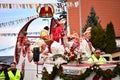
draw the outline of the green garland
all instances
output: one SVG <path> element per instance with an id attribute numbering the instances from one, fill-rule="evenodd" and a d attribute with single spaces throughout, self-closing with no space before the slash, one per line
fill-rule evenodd
<path id="1" fill-rule="evenodd" d="M 96 80 L 95 78 L 100 77 L 98 78 L 102 77 L 105 78 L 102 80 L 106 79 L 107 80 L 107 79 L 111 80 L 111 78 L 114 78 L 119 75 L 120 77 L 120 64 L 118 63 L 117 63 L 113 70 L 108 69 L 106 70 L 101 70 L 103 69 L 99 67 L 101 66 L 95 64 L 89 68 L 87 68 L 85 72 L 80 75 L 73 75 L 63 74 L 63 68 L 60 64 L 59 68 L 57 65 L 54 65 L 53 70 L 50 75 L 44 66 L 42 74 L 42 80 L 54 80 L 55 77 L 58 76 L 62 79 L 65 80 L 84 80 L 88 77 L 89 77 L 92 72 L 96 73 L 96 74 L 93 79 L 94 80 Z M 98 80 L 100 79 L 97 79 Z"/>
<path id="2" fill-rule="evenodd" d="M 69 63 L 71 61 L 76 61 L 74 60 L 75 59 L 71 60 L 67 57 L 64 55 L 59 54 L 55 54 L 54 56 L 53 54 L 53 59 L 56 59 L 61 57 L 62 58 Z M 82 59 L 81 60 L 81 58 L 77 60 L 80 64 Z"/>

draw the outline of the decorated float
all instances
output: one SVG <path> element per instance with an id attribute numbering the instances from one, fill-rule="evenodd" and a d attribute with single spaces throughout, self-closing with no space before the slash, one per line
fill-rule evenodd
<path id="1" fill-rule="evenodd" d="M 24 74 L 24 80 L 67 80 L 100 80 L 98 79 L 105 80 L 109 80 L 113 79 L 116 80 L 120 79 L 119 74 L 120 76 L 120 64 L 96 65 L 89 64 L 85 63 L 82 62 L 82 57 L 83 53 L 80 49 L 79 51 L 80 43 L 78 34 L 75 33 L 68 37 L 67 35 L 67 42 L 65 36 L 64 39 L 65 44 L 64 45 L 59 42 L 54 41 L 50 39 L 51 40 L 47 40 L 40 36 L 40 31 L 45 27 L 36 27 L 32 24 L 36 24 L 41 25 L 40 23 L 42 23 L 40 21 L 46 20 L 51 24 L 47 25 L 50 26 L 50 33 L 51 35 L 51 30 L 57 23 L 56 24 L 56 19 L 53 18 L 54 14 L 53 7 L 49 4 L 50 5 L 46 4 L 43 6 L 39 6 L 36 11 L 40 14 L 37 17 L 32 19 L 25 24 L 20 31 L 17 38 L 15 50 L 14 60 L 17 64 L 17 68 Z M 50 50 L 46 57 L 41 57 L 43 49 L 44 50 Z M 32 32 L 36 34 L 34 35 L 30 35 L 29 30 L 31 32 L 32 29 L 33 30 Z M 37 28 L 36 29 L 34 32 L 33 28 Z M 47 8 L 45 7 L 44 6 L 47 6 Z M 40 10 L 40 11 L 38 10 L 39 8 Z M 47 49 L 46 47 L 47 45 Z"/>

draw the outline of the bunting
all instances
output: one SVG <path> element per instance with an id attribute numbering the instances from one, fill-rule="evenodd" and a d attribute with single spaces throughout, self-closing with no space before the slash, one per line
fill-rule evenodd
<path id="1" fill-rule="evenodd" d="M 62 3 L 57 3 L 51 4 L 54 8 L 54 12 L 55 14 L 59 14 L 61 12 L 65 11 L 70 8 L 73 7 L 78 7 L 79 5 L 78 1 L 74 2 L 70 2 Z M 36 13 L 38 8 L 38 7 L 43 4 L 9 4 L 5 3 L 7 4 L 3 3 L 0 3 L 0 9 L 3 8 L 13 9 L 14 8 L 24 8 L 22 9 L 29 8 L 35 8 L 36 9 Z M 6 22 L 4 22 L 0 23 L 0 28 L 3 27 L 9 26 L 21 23 L 25 21 L 27 22 L 28 21 L 33 18 L 35 18 L 39 16 L 37 15 L 33 16 L 32 16 L 20 19 L 12 21 Z"/>
<path id="2" fill-rule="evenodd" d="M 15 46 L 11 46 L 6 48 L 0 49 L 0 52 L 3 51 L 10 49 L 13 49 L 14 47 Z"/>
<path id="3" fill-rule="evenodd" d="M 17 8 L 21 8 L 25 9 L 26 8 L 35 8 L 37 4 L 12 4 L 0 3 L 0 8 L 6 8 L 10 9 Z"/>
<path id="4" fill-rule="evenodd" d="M 18 35 L 18 33 L 0 33 L 0 37 L 6 37 L 10 36 L 13 37 Z M 39 35 L 41 33 L 39 32 L 29 32 L 26 34 L 31 35 L 35 34 L 33 35 Z"/>
<path id="5" fill-rule="evenodd" d="M 24 22 L 28 22 L 30 20 L 34 18 L 37 18 L 39 16 L 37 15 L 33 16 L 32 16 L 20 19 L 12 21 L 0 23 L 0 28 L 3 27 L 9 26 L 17 24 Z"/>
<path id="6" fill-rule="evenodd" d="M 24 8 L 22 9 L 29 8 L 36 8 L 39 7 L 37 6 L 42 4 L 13 4 L 4 3 L 0 3 L 0 8 L 6 8 L 10 9 L 17 8 Z M 53 6 L 60 8 L 64 8 L 62 7 L 66 5 L 63 4 L 67 4 L 68 9 L 70 7 L 78 7 L 79 3 L 78 5 L 78 1 L 74 1 L 76 2 L 72 2 L 60 3 L 55 3 L 50 5 L 55 5 Z"/>

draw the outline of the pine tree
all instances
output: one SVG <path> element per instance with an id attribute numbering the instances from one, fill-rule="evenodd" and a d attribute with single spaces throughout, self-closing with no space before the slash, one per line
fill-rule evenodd
<path id="1" fill-rule="evenodd" d="M 84 33 L 85 31 L 89 26 L 96 27 L 98 24 L 98 16 L 96 16 L 96 11 L 95 13 L 94 7 L 91 7 L 90 14 L 87 18 L 86 23 L 83 29 L 82 30 Z"/>
<path id="2" fill-rule="evenodd" d="M 105 50 L 106 46 L 106 35 L 104 30 L 103 30 L 101 25 L 99 23 L 97 26 L 92 28 L 91 33 L 91 39 L 90 40 L 95 48 L 100 48 L 103 52 Z"/>
<path id="3" fill-rule="evenodd" d="M 106 50 L 107 53 L 111 53 L 115 52 L 117 47 L 116 48 L 115 35 L 114 28 L 112 22 L 108 23 L 110 24 L 107 24 L 106 32 L 107 42 L 106 40 L 107 45 Z"/>

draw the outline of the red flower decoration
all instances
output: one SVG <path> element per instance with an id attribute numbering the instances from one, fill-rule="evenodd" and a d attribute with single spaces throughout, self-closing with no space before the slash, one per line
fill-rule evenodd
<path id="1" fill-rule="evenodd" d="M 95 75 L 93 78 L 93 80 L 99 80 L 100 76 L 99 75 Z"/>
<path id="2" fill-rule="evenodd" d="M 75 40 L 73 40 L 74 42 L 70 48 L 68 48 L 70 49 L 66 48 L 65 57 L 66 55 L 68 59 L 68 63 L 70 61 L 81 61 L 82 60 L 82 56 L 80 54 L 79 45 L 80 45 L 79 41 Z"/>

